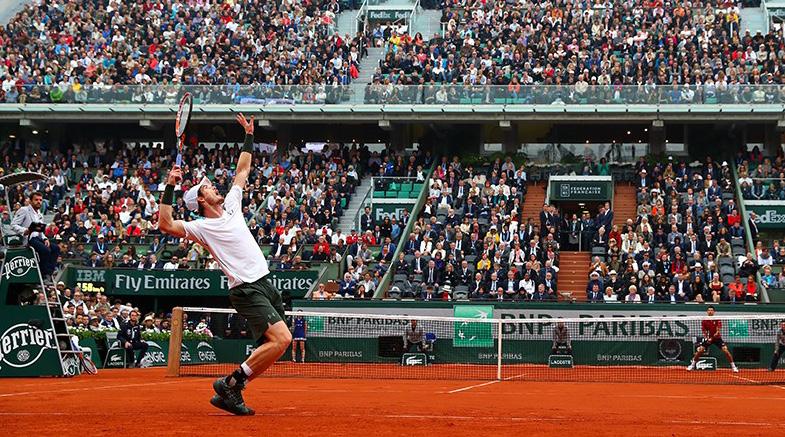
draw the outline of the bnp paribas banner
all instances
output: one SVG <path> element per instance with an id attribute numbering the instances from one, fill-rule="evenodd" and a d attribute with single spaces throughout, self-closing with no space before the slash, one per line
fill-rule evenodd
<path id="1" fill-rule="evenodd" d="M 172 296 L 226 296 L 228 289 L 228 279 L 220 270 L 177 270 L 173 271 L 155 270 L 113 269 L 80 268 L 69 268 L 67 283 L 70 287 L 78 285 L 84 290 L 95 292 L 99 291 L 111 295 Z M 287 291 L 295 298 L 303 298 L 318 278 L 318 272 L 313 270 L 290 271 L 275 270 L 267 277 L 282 293 Z"/>
<path id="2" fill-rule="evenodd" d="M 534 305 L 524 308 L 502 308 L 491 305 L 475 305 L 471 304 L 429 308 L 382 306 L 359 307 L 355 306 L 339 307 L 298 306 L 295 302 L 295 310 L 332 313 L 323 317 L 311 316 L 309 322 L 309 335 L 316 337 L 347 338 L 402 335 L 409 321 L 404 318 L 388 317 L 392 315 L 423 316 L 418 322 L 425 332 L 430 332 L 440 339 L 451 339 L 455 347 L 490 347 L 498 334 L 498 322 L 491 322 L 485 319 L 504 319 L 501 329 L 505 340 L 552 340 L 556 318 L 573 318 L 582 320 L 568 325 L 572 338 L 596 341 L 655 342 L 660 339 L 668 338 L 693 339 L 701 335 L 700 320 L 657 320 L 648 318 L 663 316 L 705 316 L 705 306 L 683 305 L 664 306 L 670 309 L 647 309 L 647 305 L 588 305 L 591 309 L 575 309 L 575 305 L 538 308 Z M 783 315 L 772 315 L 772 317 L 758 320 L 728 320 L 723 323 L 722 334 L 728 339 L 748 343 L 772 343 Z M 429 316 L 453 317 L 478 321 L 458 321 L 428 320 Z M 377 314 L 389 316 L 384 318 L 342 316 L 341 313 L 368 314 Z M 734 307 L 723 305 L 718 314 L 730 315 Z M 641 317 L 635 320 L 624 320 L 620 318 L 632 316 Z M 759 314 L 768 314 L 765 307 L 761 307 Z M 739 312 L 739 314 L 755 314 L 755 312 Z"/>

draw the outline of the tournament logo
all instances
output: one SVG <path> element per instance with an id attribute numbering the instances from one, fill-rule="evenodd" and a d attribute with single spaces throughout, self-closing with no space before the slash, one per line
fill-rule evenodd
<path id="1" fill-rule="evenodd" d="M 560 187 L 560 194 L 562 198 L 569 198 L 571 194 L 571 185 L 566 183 L 562 183 Z"/>
<path id="2" fill-rule="evenodd" d="M 0 337 L 0 364 L 5 364 L 12 367 L 18 368 L 22 368 L 30 366 L 37 362 L 46 349 L 56 349 L 55 335 L 52 329 L 44 330 L 37 327 L 26 324 L 19 324 L 9 327 Z"/>
<path id="3" fill-rule="evenodd" d="M 6 280 L 13 276 L 14 277 L 22 277 L 28 273 L 32 269 L 36 267 L 36 263 L 34 259 L 23 256 L 16 256 L 4 264 L 2 274 Z"/>
<path id="4" fill-rule="evenodd" d="M 204 341 L 200 341 L 197 346 L 197 354 L 200 361 L 205 362 L 217 362 L 217 357 L 214 349 L 212 345 Z"/>
<path id="5" fill-rule="evenodd" d="M 157 343 L 153 341 L 146 341 L 149 348 L 145 355 L 144 360 L 150 365 L 165 365 L 167 361 L 166 362 L 166 357 L 161 346 Z"/>
<path id="6" fill-rule="evenodd" d="M 667 361 L 677 361 L 681 356 L 683 351 L 681 341 L 674 339 L 666 339 L 664 340 L 660 340 L 659 345 L 659 351 L 661 359 Z"/>
<path id="7" fill-rule="evenodd" d="M 407 366 L 423 366 L 427 365 L 427 358 L 425 354 L 421 353 L 407 353 L 402 356 L 402 365 Z"/>

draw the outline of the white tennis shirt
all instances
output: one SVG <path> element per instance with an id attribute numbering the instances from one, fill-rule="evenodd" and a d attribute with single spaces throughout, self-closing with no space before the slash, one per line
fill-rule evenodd
<path id="1" fill-rule="evenodd" d="M 229 287 L 233 288 L 246 283 L 252 283 L 269 274 L 269 266 L 260 248 L 248 228 L 242 213 L 242 189 L 234 184 L 225 198 L 223 214 L 217 218 L 205 218 L 184 223 L 186 238 L 201 244 L 211 253 L 228 279 Z"/>

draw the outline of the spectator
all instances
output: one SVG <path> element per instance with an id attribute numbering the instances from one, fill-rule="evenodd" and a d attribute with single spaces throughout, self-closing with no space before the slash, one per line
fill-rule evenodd
<path id="1" fill-rule="evenodd" d="M 149 347 L 147 342 L 143 340 L 141 335 L 142 331 L 141 325 L 139 325 L 139 314 L 135 309 L 129 312 L 129 320 L 121 325 L 117 338 L 120 345 L 125 349 L 126 357 L 126 363 L 130 363 L 132 367 L 139 367 L 141 362 L 145 355 Z M 138 357 L 134 360 L 134 350 L 140 350 Z"/>

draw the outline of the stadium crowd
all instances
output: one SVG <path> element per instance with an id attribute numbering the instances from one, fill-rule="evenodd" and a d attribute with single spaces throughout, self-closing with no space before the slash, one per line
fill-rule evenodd
<path id="1" fill-rule="evenodd" d="M 179 85 L 223 85 L 217 88 L 194 90 L 195 97 L 203 102 L 249 102 L 273 98 L 315 101 L 328 99 L 329 89 L 323 85 L 347 85 L 356 77 L 366 41 L 363 35 L 339 35 L 336 31 L 335 18 L 341 7 L 338 0 L 267 2 L 260 1 L 228 2 L 197 0 L 170 2 L 160 0 L 99 2 L 83 0 L 65 2 L 36 0 L 30 2 L 4 27 L 0 26 L 0 101 L 10 103 L 111 101 L 156 102 L 176 102 Z M 272 93 L 269 88 L 275 85 L 304 85 L 303 89 Z M 118 85 L 140 85 L 131 91 Z"/>
<path id="2" fill-rule="evenodd" d="M 378 220 L 370 207 L 364 207 L 359 217 L 359 221 L 348 235 L 342 236 L 339 230 L 332 232 L 332 242 L 345 250 L 338 253 L 344 253 L 343 260 L 344 275 L 334 283 L 320 284 L 310 297 L 315 300 L 352 299 L 370 299 L 374 294 L 380 282 L 390 267 L 402 232 L 410 218 L 410 212 L 405 207 L 398 213 L 390 213 Z M 365 167 L 367 174 L 379 177 L 374 188 L 383 190 L 401 186 L 403 181 L 425 182 L 425 170 L 433 165 L 433 158 L 429 152 L 422 153 L 418 152 L 410 153 L 392 152 L 388 150 L 381 156 L 372 156 Z"/>
<path id="3" fill-rule="evenodd" d="M 663 163 L 650 163 L 642 159 L 636 163 L 637 217 L 627 219 L 624 226 L 595 226 L 592 244 L 594 257 L 586 290 L 590 302 L 735 302 L 756 301 L 758 297 L 756 273 L 758 260 L 745 250 L 745 232 L 739 208 L 734 199 L 733 178 L 728 162 L 716 163 L 709 156 L 705 162 L 678 162 L 671 159 Z"/>
<path id="4" fill-rule="evenodd" d="M 449 160 L 444 156 L 435 168 L 430 184 L 428 198 L 410 234 L 402 239 L 403 250 L 393 264 L 395 281 L 388 295 L 429 300 L 435 299 L 468 298 L 482 300 L 557 300 L 558 259 L 560 246 L 560 221 L 557 209 L 545 206 L 539 224 L 531 220 L 521 223 L 522 206 L 527 189 L 527 174 L 523 167 L 515 164 L 509 157 L 505 160 L 498 159 L 487 166 L 463 165 L 457 156 Z"/>
<path id="5" fill-rule="evenodd" d="M 608 102 L 661 103 L 757 103 L 785 101 L 785 92 L 779 87 L 755 87 L 781 84 L 781 64 L 785 49 L 776 30 L 766 34 L 740 32 L 740 3 L 726 0 L 709 0 L 686 3 L 657 0 L 633 0 L 621 2 L 591 2 L 568 0 L 518 2 L 450 0 L 442 2 L 444 37 L 431 38 L 418 34 L 412 35 L 386 28 L 381 38 L 386 44 L 387 52 L 375 74 L 365 99 L 373 101 L 391 97 L 406 102 L 422 99 L 427 103 L 463 103 L 465 99 L 494 103 L 496 98 L 512 99 L 519 103 L 593 103 Z M 402 88 L 398 85 L 420 85 L 419 89 Z M 528 86 L 538 84 L 554 86 L 533 88 Z M 445 89 L 434 84 L 454 85 Z"/>

